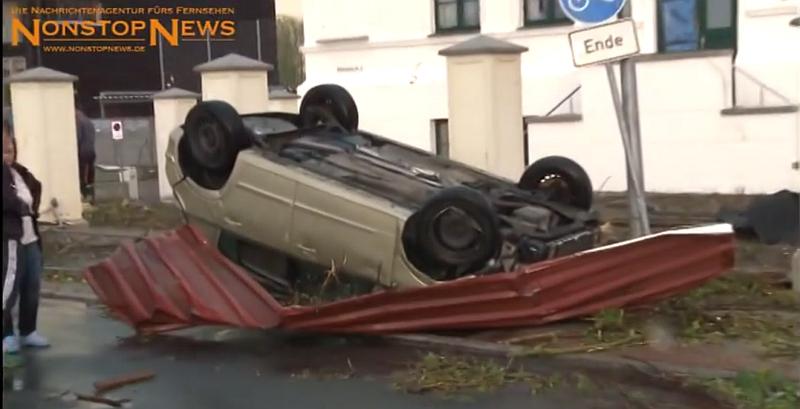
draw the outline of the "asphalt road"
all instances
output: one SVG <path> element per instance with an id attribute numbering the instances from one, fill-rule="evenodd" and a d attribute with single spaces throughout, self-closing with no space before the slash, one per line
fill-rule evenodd
<path id="1" fill-rule="evenodd" d="M 132 338 L 133 333 L 127 327 L 104 317 L 102 310 L 72 302 L 47 300 L 42 305 L 40 328 L 55 345 L 47 350 L 26 351 L 24 367 L 4 372 L 3 407 L 23 409 L 80 408 L 101 408 L 106 406 L 74 401 L 61 397 L 64 392 L 91 393 L 95 381 L 143 370 L 155 371 L 156 378 L 148 382 L 121 388 L 107 396 L 115 398 L 128 398 L 132 400 L 129 407 L 155 409 L 247 409 L 386 408 L 535 408 L 539 409 L 655 407 L 666 402 L 670 408 L 714 408 L 668 385 L 650 385 L 637 376 L 614 383 L 614 389 L 628 391 L 622 394 L 584 395 L 567 388 L 533 396 L 527 388 L 513 386 L 491 395 L 478 395 L 468 399 L 446 399 L 431 395 L 409 394 L 393 389 L 391 374 L 419 356 L 422 351 L 383 343 L 374 339 L 347 339 L 332 337 L 301 337 L 284 334 L 218 329 L 206 329 L 146 339 Z M 536 361 L 531 366 L 538 368 L 556 368 L 555 363 Z M 324 374 L 334 374 L 334 378 L 347 372 L 355 375 L 348 379 L 323 378 Z M 654 404 L 640 407 L 642 398 Z M 599 379 L 607 376 L 601 374 L 593 377 Z"/>

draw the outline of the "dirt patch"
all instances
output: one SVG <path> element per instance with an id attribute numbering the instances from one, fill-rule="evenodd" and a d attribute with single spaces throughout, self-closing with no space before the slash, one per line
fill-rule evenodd
<path id="1" fill-rule="evenodd" d="M 63 227 L 43 226 L 41 231 L 44 261 L 46 271 L 55 271 L 65 274 L 75 274 L 79 273 L 88 266 L 99 262 L 111 255 L 124 240 L 134 240 L 147 234 L 148 230 L 139 229 L 71 226 Z"/>
<path id="2" fill-rule="evenodd" d="M 545 396 L 564 403 L 569 407 L 622 408 L 731 408 L 734 407 L 708 393 L 707 389 L 634 370 L 622 369 L 611 371 L 600 368 L 588 368 L 526 360 L 504 360 L 482 357 L 429 353 L 409 363 L 405 369 L 395 372 L 392 377 L 396 389 L 406 393 L 427 394 L 446 399 L 469 399 L 481 395 L 509 389 L 521 389 L 532 395 Z"/>
<path id="3" fill-rule="evenodd" d="M 66 278 L 79 275 L 88 266 L 99 262 L 111 255 L 123 241 L 143 237 L 155 231 L 176 228 L 184 223 L 181 212 L 176 206 L 166 203 L 149 206 L 142 203 L 119 200 L 98 202 L 95 206 L 86 208 L 83 216 L 89 222 L 89 226 L 42 226 L 42 244 L 46 270 L 51 278 L 56 279 L 60 276 Z"/>
<path id="4" fill-rule="evenodd" d="M 125 200 L 110 200 L 96 203 L 96 205 L 84 211 L 84 217 L 91 226 L 136 227 L 157 230 L 162 230 L 175 228 L 185 223 L 178 205 L 167 203 L 160 203 L 149 205 L 142 203 Z"/>
<path id="5" fill-rule="evenodd" d="M 762 273 L 785 272 L 790 270 L 791 266 L 791 258 L 796 248 L 789 245 L 777 244 L 779 245 L 768 245 L 751 240 L 741 238 L 736 241 L 736 259 L 735 270 L 739 272 L 748 273 Z"/>

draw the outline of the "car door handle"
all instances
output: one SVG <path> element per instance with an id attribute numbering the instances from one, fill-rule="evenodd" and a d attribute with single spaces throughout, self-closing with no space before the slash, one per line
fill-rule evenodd
<path id="1" fill-rule="evenodd" d="M 315 255 L 317 251 L 316 250 L 316 249 L 305 246 L 301 244 L 298 244 L 297 246 L 302 252 L 311 254 Z"/>
<path id="2" fill-rule="evenodd" d="M 227 224 L 238 227 L 243 225 L 242 224 L 242 223 L 236 220 L 226 216 L 225 218 L 224 216 L 224 220 Z"/>

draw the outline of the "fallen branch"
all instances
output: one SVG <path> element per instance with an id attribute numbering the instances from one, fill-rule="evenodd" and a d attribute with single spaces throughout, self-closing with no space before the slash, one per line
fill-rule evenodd
<path id="1" fill-rule="evenodd" d="M 74 394 L 78 401 L 84 401 L 93 403 L 97 403 L 107 405 L 113 407 L 123 407 L 124 404 L 132 401 L 129 399 L 112 399 L 98 396 L 81 394 Z"/>
<path id="2" fill-rule="evenodd" d="M 85 245 L 86 243 L 91 237 L 87 237 L 79 240 L 75 239 L 72 242 L 65 245 L 56 252 L 58 255 L 64 254 L 79 246 Z"/>
<path id="3" fill-rule="evenodd" d="M 104 393 L 124 386 L 149 380 L 155 377 L 155 373 L 151 371 L 143 371 L 141 372 L 135 373 L 103 381 L 99 381 L 94 383 L 96 395 L 99 395 Z"/>
<path id="4" fill-rule="evenodd" d="M 544 339 L 548 339 L 554 340 L 558 338 L 558 334 L 557 331 L 552 331 L 550 332 L 524 335 L 507 339 L 502 341 L 503 343 L 508 344 L 517 344 L 523 342 L 527 342 L 535 340 Z"/>
<path id="5" fill-rule="evenodd" d="M 536 347 L 524 350 L 517 355 L 520 356 L 553 355 L 571 354 L 576 353 L 591 353 L 603 351 L 617 347 L 626 346 L 640 346 L 648 344 L 638 336 L 632 336 L 612 342 L 561 348 L 554 348 Z"/>

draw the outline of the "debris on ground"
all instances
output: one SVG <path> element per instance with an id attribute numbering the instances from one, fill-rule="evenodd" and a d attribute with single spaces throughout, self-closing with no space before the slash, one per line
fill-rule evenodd
<path id="1" fill-rule="evenodd" d="M 275 298 L 285 306 L 318 306 L 328 303 L 375 292 L 380 288 L 368 280 L 338 273 L 336 264 L 332 262 L 332 267 L 328 269 L 307 265 L 297 266 L 298 271 L 297 278 L 289 295 Z"/>
<path id="2" fill-rule="evenodd" d="M 347 365 L 347 370 L 340 370 L 318 369 L 305 368 L 298 372 L 291 375 L 292 378 L 304 380 L 312 379 L 317 380 L 341 380 L 352 379 L 356 374 L 356 370 L 351 361 L 348 357 L 346 361 Z"/>
<path id="3" fill-rule="evenodd" d="M 438 393 L 446 396 L 463 393 L 490 393 L 512 384 L 523 384 L 528 386 L 533 394 L 559 386 L 565 380 L 556 375 L 548 377 L 531 373 L 509 360 L 504 366 L 491 359 L 471 357 L 457 357 L 428 353 L 417 362 L 413 363 L 404 371 L 399 372 L 394 375 L 394 383 L 396 388 L 408 393 Z M 591 387 L 591 381 L 584 376 L 576 376 L 575 381 L 586 388 Z"/>
<path id="4" fill-rule="evenodd" d="M 106 380 L 95 382 L 94 384 L 96 395 L 101 395 L 115 389 L 132 384 L 144 382 L 152 379 L 157 375 L 151 371 L 142 371 L 125 375 Z"/>
<path id="5" fill-rule="evenodd" d="M 719 343 L 724 341 L 741 340 L 752 342 L 758 346 L 763 357 L 782 357 L 800 359 L 800 295 L 787 288 L 785 283 L 761 276 L 738 274 L 720 278 L 685 294 L 662 302 L 654 306 L 628 310 L 608 309 L 586 319 L 586 325 L 572 326 L 566 330 L 546 329 L 526 335 L 515 335 L 501 342 L 526 346 L 526 355 L 549 355 L 588 352 L 596 352 L 623 347 L 649 345 L 655 348 L 669 348 L 675 345 L 699 343 Z"/>
<path id="6" fill-rule="evenodd" d="M 127 398 L 112 398 L 104 395 L 112 391 L 128 385 L 144 382 L 152 379 L 156 376 L 154 372 L 150 371 L 141 371 L 124 375 L 110 379 L 95 382 L 94 385 L 95 390 L 93 394 L 78 393 L 70 391 L 65 391 L 58 396 L 61 400 L 70 402 L 75 401 L 81 401 L 100 404 L 115 408 L 127 407 L 131 405 L 132 400 Z"/>
<path id="7" fill-rule="evenodd" d="M 53 270 L 43 272 L 43 280 L 51 282 L 64 283 L 86 283 L 86 280 L 78 276 L 71 271 Z"/>
<path id="8" fill-rule="evenodd" d="M 783 190 L 771 195 L 757 198 L 744 210 L 733 210 L 729 208 L 723 208 L 718 215 L 718 220 L 733 225 L 735 230 L 744 236 L 751 236 L 766 244 L 775 244 L 782 243 L 794 245 L 800 245 L 800 194 L 787 190 Z"/>
<path id="9" fill-rule="evenodd" d="M 80 394 L 75 394 L 75 399 L 79 401 L 83 401 L 93 403 L 97 403 L 105 405 L 112 407 L 117 408 L 125 407 L 125 405 L 130 403 L 132 399 L 113 399 L 94 395 Z"/>
<path id="10" fill-rule="evenodd" d="M 607 368 L 575 366 L 538 361 L 534 363 L 510 359 L 505 361 L 485 357 L 467 356 L 427 353 L 392 375 L 394 388 L 408 394 L 425 394 L 447 399 L 468 399 L 510 388 L 527 390 L 532 395 L 551 395 L 554 400 L 568 395 L 572 401 L 585 399 L 585 404 L 576 407 L 586 407 L 614 409 L 624 408 L 671 409 L 682 408 L 735 409 L 721 398 L 714 395 L 704 386 L 687 382 L 680 378 L 641 371 L 633 368 L 619 368 L 611 370 Z M 674 395 L 680 393 L 681 399 L 669 402 L 662 401 L 664 392 Z"/>
<path id="11" fill-rule="evenodd" d="M 94 206 L 84 211 L 83 216 L 91 226 L 141 227 L 158 230 L 174 228 L 186 222 L 179 208 L 175 204 L 165 203 L 146 204 L 139 202 L 134 202 L 124 199 L 99 202 Z"/>

